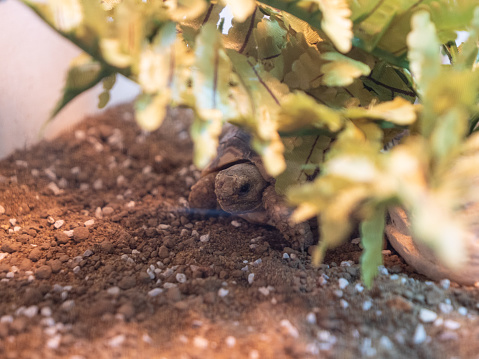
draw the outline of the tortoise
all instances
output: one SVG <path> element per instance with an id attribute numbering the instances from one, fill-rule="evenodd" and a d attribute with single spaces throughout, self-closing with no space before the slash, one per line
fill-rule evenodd
<path id="1" fill-rule="evenodd" d="M 218 209 L 241 217 L 253 223 L 265 224 L 276 227 L 294 249 L 303 249 L 313 244 L 313 235 L 308 223 L 292 224 L 289 219 L 292 210 L 286 205 L 284 198 L 275 191 L 275 179 L 267 173 L 259 155 L 250 146 L 251 135 L 238 127 L 231 124 L 226 124 L 221 134 L 216 158 L 204 169 L 198 182 L 192 186 L 189 198 L 190 207 L 201 209 Z"/>

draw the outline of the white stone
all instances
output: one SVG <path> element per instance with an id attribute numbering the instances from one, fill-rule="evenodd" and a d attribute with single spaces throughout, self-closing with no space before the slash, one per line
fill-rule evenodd
<path id="1" fill-rule="evenodd" d="M 384 335 L 380 338 L 379 342 L 379 346 L 388 351 L 389 351 L 393 350 L 394 346 L 393 342 L 386 336 Z"/>
<path id="2" fill-rule="evenodd" d="M 367 311 L 371 309 L 373 303 L 371 302 L 373 301 L 367 300 L 365 302 L 364 300 L 362 307 L 363 311 Z"/>
<path id="3" fill-rule="evenodd" d="M 61 342 L 61 338 L 62 338 L 60 334 L 58 334 L 48 339 L 46 344 L 47 348 L 52 349 L 58 349 L 58 346 L 59 348 Z"/>
<path id="4" fill-rule="evenodd" d="M 295 338 L 298 338 L 299 336 L 299 332 L 297 328 L 293 326 L 289 320 L 285 319 L 284 319 L 280 321 L 280 326 L 286 330 L 287 334 Z"/>
<path id="5" fill-rule="evenodd" d="M 355 288 L 356 292 L 360 293 L 363 292 L 364 288 L 360 283 L 357 283 L 354 288 Z"/>
<path id="6" fill-rule="evenodd" d="M 88 220 L 84 222 L 84 226 L 87 227 L 92 225 L 96 222 L 95 221 L 94 219 L 89 219 L 91 220 Z"/>
<path id="7" fill-rule="evenodd" d="M 4 214 L 5 213 L 5 209 L 1 204 L 0 206 L 0 214 Z"/>
<path id="8" fill-rule="evenodd" d="M 327 280 L 325 276 L 323 275 L 322 275 L 317 279 L 317 283 L 321 286 L 325 286 L 323 285 L 327 284 Z"/>
<path id="9" fill-rule="evenodd" d="M 230 348 L 235 346 L 236 344 L 236 338 L 232 336 L 228 336 L 225 340 L 225 342 L 226 346 Z"/>
<path id="10" fill-rule="evenodd" d="M 126 338 L 124 334 L 120 334 L 108 340 L 108 345 L 111 347 L 117 347 L 121 346 L 124 342 Z"/>
<path id="11" fill-rule="evenodd" d="M 32 318 L 38 314 L 38 306 L 34 305 L 30 306 L 23 311 L 23 315 L 24 315 L 29 318 Z"/>
<path id="12" fill-rule="evenodd" d="M 453 306 L 451 304 L 445 303 L 439 303 L 439 308 L 442 313 L 447 314 L 451 313 L 453 310 Z"/>
<path id="13" fill-rule="evenodd" d="M 73 237 L 73 232 L 75 231 L 71 230 L 67 230 L 69 231 L 63 231 L 63 233 L 67 235 L 69 238 Z"/>
<path id="14" fill-rule="evenodd" d="M 338 286 L 339 284 L 340 289 L 344 289 L 349 285 L 349 281 L 348 280 L 344 278 L 340 278 L 338 281 Z"/>
<path id="15" fill-rule="evenodd" d="M 455 330 L 459 328 L 460 328 L 461 324 L 459 322 L 448 319 L 444 321 L 444 327 L 451 330 Z"/>
<path id="16" fill-rule="evenodd" d="M 422 324 L 418 324 L 415 330 L 415 332 L 413 338 L 413 343 L 417 345 L 425 342 L 427 338 L 427 334 L 425 329 L 423 325 Z"/>
<path id="17" fill-rule="evenodd" d="M 226 297 L 224 296 L 228 295 L 229 292 L 230 291 L 224 288 L 220 288 L 218 291 L 218 296 L 221 297 Z"/>
<path id="18" fill-rule="evenodd" d="M 9 323 L 13 322 L 14 319 L 12 315 L 2 315 L 4 316 L 0 317 L 0 323 Z"/>
<path id="19" fill-rule="evenodd" d="M 459 306 L 458 311 L 459 314 L 464 316 L 467 315 L 467 309 L 464 307 L 460 307 Z"/>
<path id="20" fill-rule="evenodd" d="M 208 242 L 210 238 L 210 234 L 208 233 L 209 234 L 201 235 L 200 238 L 200 242 L 204 242 L 202 243 Z"/>
<path id="21" fill-rule="evenodd" d="M 313 324 L 313 325 L 317 323 L 317 319 L 315 313 L 311 312 L 309 312 L 306 316 L 306 320 L 309 324 Z"/>
<path id="22" fill-rule="evenodd" d="M 425 308 L 421 308 L 419 314 L 419 319 L 424 323 L 430 323 L 436 320 L 437 316 L 437 313 Z"/>
<path id="23" fill-rule="evenodd" d="M 57 229 L 61 228 L 64 224 L 65 223 L 64 220 L 58 220 L 54 223 L 54 227 Z"/>
<path id="24" fill-rule="evenodd" d="M 203 337 L 199 336 L 195 336 L 193 339 L 193 345 L 198 348 L 201 349 L 205 349 L 208 347 L 209 343 L 207 339 Z"/>
<path id="25" fill-rule="evenodd" d="M 342 299 L 340 301 L 340 306 L 344 309 L 348 308 L 349 307 L 349 303 L 346 300 Z"/>
<path id="26" fill-rule="evenodd" d="M 251 350 L 249 353 L 248 359 L 258 359 L 260 358 L 259 353 L 257 350 Z"/>
<path id="27" fill-rule="evenodd" d="M 51 317 L 52 315 L 52 309 L 49 307 L 43 307 L 40 312 L 42 316 L 47 317 Z"/>
<path id="28" fill-rule="evenodd" d="M 178 282 L 181 283 L 185 283 L 187 280 L 187 278 L 185 274 L 183 273 L 177 273 L 175 277 Z"/>
<path id="29" fill-rule="evenodd" d="M 258 287 L 258 290 L 262 295 L 267 296 L 271 293 L 270 292 L 268 288 L 264 287 L 260 287 L 259 289 Z"/>
<path id="30" fill-rule="evenodd" d="M 234 219 L 231 223 L 231 225 L 237 228 L 241 226 L 241 223 L 235 220 Z"/>
<path id="31" fill-rule="evenodd" d="M 254 273 L 250 273 L 248 276 L 248 283 L 251 285 L 253 283 L 255 274 Z"/>
<path id="32" fill-rule="evenodd" d="M 449 290 L 450 284 L 450 280 L 448 279 L 442 279 L 439 283 L 442 288 L 447 290 L 448 288 Z"/>
<path id="33" fill-rule="evenodd" d="M 283 253 L 283 254 L 282 258 L 285 259 L 289 259 L 290 257 L 288 253 Z"/>
<path id="34" fill-rule="evenodd" d="M 61 306 L 61 310 L 62 309 L 65 311 L 70 311 L 74 306 L 75 305 L 74 300 L 68 300 L 64 302 L 63 302 Z"/>
<path id="35" fill-rule="evenodd" d="M 153 289 L 148 292 L 148 295 L 152 297 L 156 297 L 157 296 L 163 292 L 163 289 L 161 288 L 155 288 Z"/>

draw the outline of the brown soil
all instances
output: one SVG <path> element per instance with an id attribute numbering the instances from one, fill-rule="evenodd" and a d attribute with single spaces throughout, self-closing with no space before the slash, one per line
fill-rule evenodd
<path id="1" fill-rule="evenodd" d="M 417 275 L 391 250 L 385 250 L 385 267 L 371 290 L 362 289 L 358 264 L 360 248 L 355 240 L 330 253 L 321 268 L 312 268 L 309 255 L 289 249 L 276 229 L 250 224 L 241 219 L 214 213 L 202 213 L 188 209 L 186 198 L 199 173 L 191 163 L 191 143 L 187 133 L 188 111 L 175 110 L 161 130 L 146 135 L 134 124 L 131 106 L 121 106 L 94 118 L 87 119 L 72 132 L 28 150 L 19 152 L 0 162 L 0 358 L 7 358 L 312 358 L 479 358 L 478 289 L 446 282 L 435 283 Z"/>

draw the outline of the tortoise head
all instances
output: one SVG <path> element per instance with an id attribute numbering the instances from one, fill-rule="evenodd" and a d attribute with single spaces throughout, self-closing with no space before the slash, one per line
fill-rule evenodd
<path id="1" fill-rule="evenodd" d="M 215 181 L 215 192 L 218 203 L 224 211 L 237 214 L 250 212 L 262 207 L 262 198 L 263 192 L 268 183 L 254 164 L 246 162 L 234 165 L 218 172 Z"/>

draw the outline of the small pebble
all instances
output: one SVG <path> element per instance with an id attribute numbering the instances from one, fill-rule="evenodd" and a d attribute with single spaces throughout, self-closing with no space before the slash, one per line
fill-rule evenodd
<path id="1" fill-rule="evenodd" d="M 354 288 L 355 288 L 356 292 L 360 293 L 363 292 L 364 288 L 360 283 L 357 283 Z"/>
<path id="2" fill-rule="evenodd" d="M 253 283 L 255 274 L 254 273 L 250 273 L 248 276 L 248 283 L 251 285 Z"/>
<path id="3" fill-rule="evenodd" d="M 38 314 L 38 307 L 35 305 L 31 305 L 33 306 L 30 306 L 23 311 L 23 315 L 24 315 L 29 318 L 32 318 Z"/>
<path id="4" fill-rule="evenodd" d="M 229 292 L 230 291 L 224 288 L 220 288 L 218 291 L 218 296 L 221 297 L 226 297 L 224 296 L 228 295 Z"/>
<path id="5" fill-rule="evenodd" d="M 54 228 L 58 229 L 62 227 L 64 224 L 65 223 L 64 220 L 57 220 L 56 222 L 55 220 L 54 227 Z"/>
<path id="6" fill-rule="evenodd" d="M 163 289 L 161 288 L 155 288 L 151 290 L 148 293 L 149 296 L 151 297 L 155 297 L 162 293 L 163 291 Z"/>
<path id="7" fill-rule="evenodd" d="M 0 207 L 0 215 L 5 214 L 5 209 L 1 204 Z"/>
<path id="8" fill-rule="evenodd" d="M 448 314 L 452 312 L 453 310 L 453 306 L 451 304 L 443 303 L 439 303 L 439 310 L 444 314 Z"/>
<path id="9" fill-rule="evenodd" d="M 442 279 L 439 283 L 442 288 L 446 290 L 449 289 L 450 285 L 450 280 L 448 279 Z"/>
<path id="10" fill-rule="evenodd" d="M 316 325 L 317 321 L 315 313 L 311 312 L 309 312 L 306 316 L 306 321 L 310 324 Z"/>
<path id="11" fill-rule="evenodd" d="M 349 307 L 349 303 L 346 300 L 342 299 L 340 301 L 340 306 L 344 309 L 348 308 Z"/>
<path id="12" fill-rule="evenodd" d="M 207 339 L 203 337 L 199 336 L 195 336 L 193 339 L 193 345 L 198 348 L 200 349 L 204 349 L 208 348 L 209 343 Z"/>
<path id="13" fill-rule="evenodd" d="M 290 257 L 288 253 L 283 253 L 283 254 L 282 258 L 285 259 L 289 259 Z"/>
<path id="14" fill-rule="evenodd" d="M 208 234 L 202 235 L 200 237 L 200 242 L 204 243 L 209 241 L 210 237 L 209 232 Z"/>
<path id="15" fill-rule="evenodd" d="M 241 223 L 235 220 L 234 219 L 231 223 L 231 225 L 232 225 L 237 228 L 241 226 Z"/>
<path id="16" fill-rule="evenodd" d="M 235 346 L 236 344 L 236 338 L 232 336 L 229 336 L 225 339 L 225 343 L 227 347 L 231 348 Z"/>
<path id="17" fill-rule="evenodd" d="M 322 275 L 317 279 L 317 283 L 321 286 L 325 286 L 323 285 L 327 284 L 327 280 L 324 275 Z"/>
<path id="18" fill-rule="evenodd" d="M 59 348 L 61 342 L 61 338 L 62 338 L 60 334 L 57 334 L 47 340 L 46 345 L 49 349 L 58 349 L 58 346 Z"/>
<path id="19" fill-rule="evenodd" d="M 176 277 L 177 282 L 181 283 L 185 283 L 187 280 L 186 275 L 182 273 L 178 273 L 177 272 Z"/>
<path id="20" fill-rule="evenodd" d="M 467 309 L 464 307 L 460 307 L 459 306 L 458 311 L 459 314 L 464 316 L 467 315 Z"/>
<path id="21" fill-rule="evenodd" d="M 455 330 L 460 328 L 461 326 L 461 324 L 459 322 L 448 319 L 444 321 L 444 327 L 451 330 Z"/>
<path id="22" fill-rule="evenodd" d="M 373 301 L 367 300 L 363 302 L 362 309 L 363 311 L 367 311 L 371 309 L 373 303 L 371 302 Z"/>
<path id="23" fill-rule="evenodd" d="M 126 338 L 125 335 L 121 334 L 120 334 L 108 340 L 108 345 L 111 347 L 117 347 L 121 346 L 124 342 Z"/>
<path id="24" fill-rule="evenodd" d="M 424 323 L 430 323 L 436 320 L 437 316 L 437 313 L 425 308 L 421 308 L 419 314 L 419 319 Z"/>
<path id="25" fill-rule="evenodd" d="M 422 324 L 418 324 L 415 330 L 415 332 L 413 338 L 413 343 L 417 345 L 425 342 L 427 338 L 427 334 L 423 325 Z"/>
<path id="26" fill-rule="evenodd" d="M 49 307 L 43 307 L 40 312 L 42 316 L 47 317 L 51 317 L 52 315 L 52 309 Z"/>
<path id="27" fill-rule="evenodd" d="M 285 329 L 286 333 L 294 338 L 298 338 L 299 336 L 299 332 L 297 328 L 293 326 L 289 320 L 285 319 L 284 319 L 280 321 L 280 326 Z"/>
<path id="28" fill-rule="evenodd" d="M 338 281 L 338 282 L 340 289 L 344 289 L 349 285 L 349 281 L 344 278 L 340 278 Z"/>
<path id="29" fill-rule="evenodd" d="M 386 336 L 384 335 L 380 338 L 379 342 L 379 346 L 389 352 L 394 349 L 394 345 L 393 342 Z"/>
<path id="30" fill-rule="evenodd" d="M 116 286 L 112 287 L 111 287 L 106 290 L 106 291 L 109 295 L 116 296 L 120 294 L 120 288 Z"/>
<path id="31" fill-rule="evenodd" d="M 267 296 L 271 293 L 270 292 L 268 288 L 266 287 L 261 287 L 259 288 L 258 289 L 258 290 L 262 295 Z"/>
<path id="32" fill-rule="evenodd" d="M 93 219 L 92 219 L 85 221 L 84 224 L 85 227 L 92 226 L 95 222 L 95 220 Z"/>
<path id="33" fill-rule="evenodd" d="M 63 302 L 61 306 L 60 306 L 62 310 L 66 311 L 67 312 L 73 309 L 73 308 L 75 304 L 74 300 L 68 300 L 64 302 Z"/>

